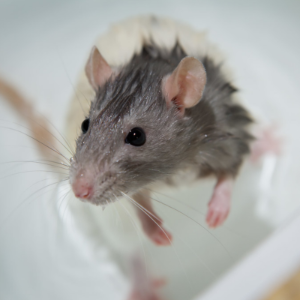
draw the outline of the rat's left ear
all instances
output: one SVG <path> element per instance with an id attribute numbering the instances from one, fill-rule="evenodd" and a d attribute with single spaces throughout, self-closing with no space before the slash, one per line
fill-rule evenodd
<path id="1" fill-rule="evenodd" d="M 112 70 L 111 68 L 102 56 L 97 48 L 94 46 L 92 50 L 89 58 L 85 68 L 85 71 L 89 81 L 95 91 L 97 91 L 99 87 L 104 85 L 106 81 L 110 78 L 112 74 Z"/>
<path id="2" fill-rule="evenodd" d="M 183 116 L 185 108 L 189 108 L 194 106 L 200 101 L 205 87 L 206 81 L 206 73 L 203 64 L 198 60 L 192 57 L 187 57 L 182 59 L 176 69 L 171 74 L 164 77 L 162 81 L 162 90 L 165 98 L 168 104 L 174 103 L 178 108 Z"/>

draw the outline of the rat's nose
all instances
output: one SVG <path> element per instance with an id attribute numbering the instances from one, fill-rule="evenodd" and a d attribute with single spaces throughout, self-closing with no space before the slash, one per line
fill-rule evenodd
<path id="1" fill-rule="evenodd" d="M 92 196 L 93 192 L 93 188 L 91 184 L 89 183 L 87 179 L 83 178 L 78 178 L 80 179 L 75 180 L 73 184 L 72 183 L 72 188 L 74 193 L 77 198 L 86 199 L 90 199 Z"/>

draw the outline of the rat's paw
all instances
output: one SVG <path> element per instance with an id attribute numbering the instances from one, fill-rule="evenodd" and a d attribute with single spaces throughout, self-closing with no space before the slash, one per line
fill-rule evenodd
<path id="1" fill-rule="evenodd" d="M 145 233 L 156 245 L 161 246 L 167 246 L 171 244 L 172 240 L 172 235 L 165 229 L 161 226 L 161 224 L 162 222 L 155 221 L 159 224 L 148 224 L 148 226 L 143 226 L 144 231 Z"/>
<path id="2" fill-rule="evenodd" d="M 166 284 L 166 280 L 162 278 L 160 279 L 154 279 L 149 273 L 149 269 L 147 272 L 146 261 L 142 259 L 140 251 L 139 253 L 133 255 L 131 260 L 132 276 L 132 290 L 128 299 L 126 300 L 161 300 L 159 293 L 159 289 Z"/>
<path id="3" fill-rule="evenodd" d="M 251 147 L 251 151 L 250 160 L 255 163 L 256 162 L 262 157 L 265 155 L 269 154 L 273 154 L 277 156 L 281 154 L 282 150 L 283 140 L 281 137 L 279 137 L 275 126 L 271 126 L 266 128 L 262 129 L 255 134 L 256 140 L 252 145 Z"/>
<path id="4" fill-rule="evenodd" d="M 153 280 L 150 282 L 150 286 L 145 290 L 142 290 L 144 289 L 140 287 L 144 285 L 142 285 L 134 286 L 133 290 L 128 300 L 159 300 L 163 299 L 157 294 L 157 289 L 161 288 L 166 283 L 165 280 Z"/>
<path id="5" fill-rule="evenodd" d="M 144 233 L 157 245 L 162 246 L 166 246 L 171 244 L 172 240 L 172 235 L 165 229 L 164 229 L 162 225 L 163 221 L 156 215 L 154 211 L 151 211 L 151 218 L 147 215 L 146 215 L 142 212 L 139 213 L 139 215 Z"/>
<path id="6" fill-rule="evenodd" d="M 133 291 L 129 298 L 129 300 L 161 300 L 161 299 L 158 295 L 154 294 L 150 294 L 144 295 L 146 294 L 140 294 L 139 292 Z"/>
<path id="7" fill-rule="evenodd" d="M 163 228 L 164 231 L 163 231 L 159 228 L 158 227 L 156 231 L 151 233 L 151 235 L 148 235 L 153 242 L 157 245 L 162 246 L 167 246 L 171 244 L 172 240 L 172 235 L 167 231 Z"/>
<path id="8" fill-rule="evenodd" d="M 223 223 L 226 219 L 229 213 L 230 209 L 230 198 L 226 199 L 226 197 L 214 197 L 209 203 L 209 207 L 208 212 L 206 217 L 206 221 L 209 227 L 214 228 L 223 224 Z"/>

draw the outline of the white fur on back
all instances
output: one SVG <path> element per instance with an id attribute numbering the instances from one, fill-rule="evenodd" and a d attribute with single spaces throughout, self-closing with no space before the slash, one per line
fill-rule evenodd
<path id="1" fill-rule="evenodd" d="M 152 16 L 147 16 L 145 17 L 138 17 L 121 22 L 112 26 L 111 29 L 97 40 L 96 45 L 101 53 L 110 65 L 115 66 L 122 66 L 129 62 L 134 55 L 140 53 L 144 44 L 152 42 L 158 46 L 167 49 L 172 49 L 175 45 L 177 41 L 189 56 L 202 56 L 207 54 L 215 60 L 220 61 L 221 57 L 216 48 L 207 40 L 205 32 L 199 32 L 186 25 L 167 18 L 159 18 Z"/>

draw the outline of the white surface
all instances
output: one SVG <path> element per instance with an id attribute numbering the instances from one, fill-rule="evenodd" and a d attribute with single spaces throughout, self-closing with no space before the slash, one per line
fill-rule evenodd
<path id="1" fill-rule="evenodd" d="M 294 237 L 298 236 L 300 229 L 300 217 L 298 212 L 297 216 L 291 220 L 281 228 L 256 249 L 246 258 L 210 289 L 196 300 L 208 300 L 231 299 L 247 300 L 260 299 L 267 295 L 280 284 L 291 276 L 291 274 L 299 270 L 300 264 L 300 242 Z"/>
<path id="2" fill-rule="evenodd" d="M 170 250 L 153 247 L 148 241 L 142 240 L 147 252 L 147 261 L 159 276 L 166 276 L 170 281 L 164 292 L 167 299 L 190 299 L 213 283 L 281 223 L 299 204 L 299 194 L 298 184 L 300 172 L 298 155 L 300 151 L 299 134 L 300 89 L 299 84 L 300 74 L 299 1 L 253 1 L 248 3 L 239 1 L 151 1 L 147 2 L 101 1 L 1 1 L 0 3 L 0 74 L 10 80 L 34 101 L 38 110 L 46 114 L 61 131 L 64 127 L 63 120 L 76 79 L 95 38 L 107 29 L 109 24 L 133 15 L 149 13 L 163 14 L 186 22 L 198 29 L 208 29 L 211 40 L 219 44 L 228 57 L 227 62 L 235 72 L 235 84 L 241 88 L 241 98 L 267 123 L 277 122 L 285 140 L 284 156 L 271 162 L 269 158 L 263 162 L 262 168 L 245 165 L 236 183 L 233 200 L 233 208 L 225 227 L 212 232 L 225 246 L 231 254 L 231 259 L 215 239 L 193 222 L 173 211 L 157 207 L 161 216 L 165 218 L 175 237 L 174 247 Z M 49 211 L 49 202 L 58 200 L 57 193 L 47 195 L 41 191 L 33 195 L 21 208 L 10 214 L 16 206 L 33 193 L 44 186 L 45 182 L 29 187 L 36 182 L 50 176 L 49 183 L 57 181 L 47 173 L 32 172 L 1 179 L 0 220 L 8 220 L 0 229 L 0 298 L 7 299 L 121 299 L 128 288 L 126 279 L 111 257 L 107 244 L 122 250 L 140 242 L 132 226 L 132 234 L 122 231 L 113 208 L 108 208 L 102 213 L 91 207 L 81 206 L 88 219 L 94 218 L 104 224 L 104 233 L 100 234 L 99 222 L 90 223 L 84 234 L 93 227 L 93 245 L 87 245 L 88 241 L 79 239 L 78 230 L 71 224 L 63 208 L 63 221 L 58 219 L 55 211 Z M 37 159 L 37 151 L 19 147 L 24 146 L 34 147 L 27 138 L 0 128 L 1 142 L 1 161 Z M 204 182 L 198 187 L 169 194 L 205 213 L 213 182 Z M 232 299 L 255 299 L 257 294 L 251 294 L 247 287 L 258 287 L 258 276 L 249 276 L 247 269 L 242 268 L 246 278 L 238 278 L 244 283 L 236 288 L 239 293 L 253 298 L 227 298 Z M 204 216 L 165 197 L 160 197 L 167 203 L 176 207 L 204 225 Z M 17 119 L 13 111 L 1 100 L 0 118 L 5 120 L 1 125 Z M 16 172 L 25 171 L 24 167 L 1 165 L 1 177 Z M 223 280 L 219 288 L 231 291 L 234 286 L 233 276 Z M 276 272 L 272 269 L 264 268 L 256 271 L 270 279 Z M 288 256 L 282 258 L 282 266 L 289 266 Z M 131 221 L 123 219 L 123 226 L 130 228 Z M 295 238 L 283 245 L 287 251 Z M 33 164 L 27 167 L 31 170 L 41 170 Z M 214 276 L 203 266 L 203 262 L 213 271 Z M 267 256 L 275 256 L 276 249 Z"/>

